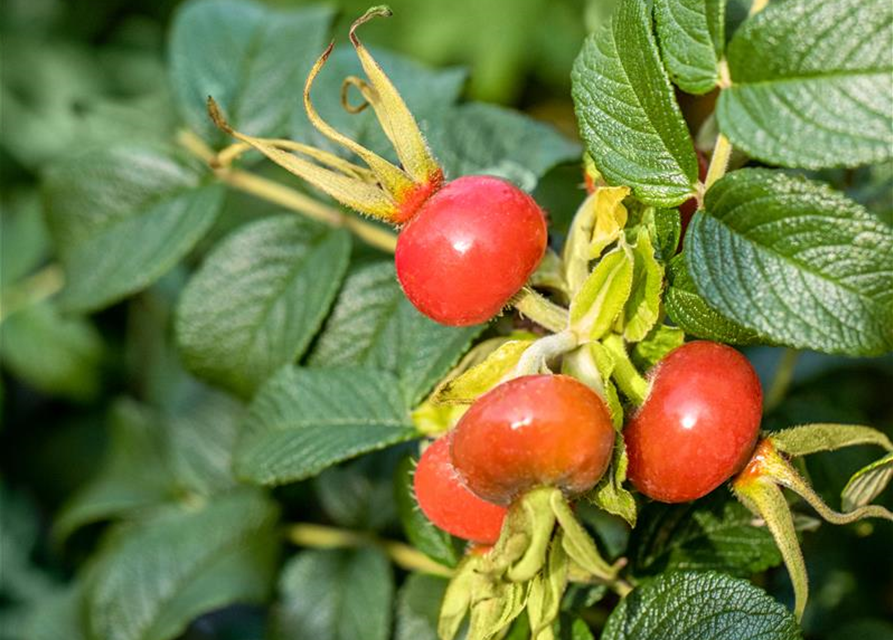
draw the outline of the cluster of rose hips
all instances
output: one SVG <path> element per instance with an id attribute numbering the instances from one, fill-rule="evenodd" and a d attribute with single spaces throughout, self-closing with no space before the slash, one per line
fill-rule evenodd
<path id="1" fill-rule="evenodd" d="M 499 537 L 507 506 L 537 485 L 557 487 L 571 500 L 593 488 L 608 467 L 615 436 L 609 411 L 602 397 L 574 378 L 562 375 L 535 375 L 511 379 L 480 397 L 451 431 L 426 448 L 416 469 L 414 485 L 420 508 L 435 525 L 455 536 L 481 544 L 494 544 Z M 735 349 L 716 343 L 696 340 L 675 349 L 651 371 L 649 396 L 625 425 L 623 435 L 629 456 L 629 478 L 641 494 L 659 501 L 673 503 L 691 501 L 708 494 L 743 468 L 749 459 L 759 434 L 762 398 L 759 380 L 748 360 Z"/>

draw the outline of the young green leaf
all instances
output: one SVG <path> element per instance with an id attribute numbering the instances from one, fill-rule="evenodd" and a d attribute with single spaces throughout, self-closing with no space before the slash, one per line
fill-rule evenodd
<path id="1" fill-rule="evenodd" d="M 686 333 L 697 337 L 729 344 L 746 345 L 768 342 L 756 332 L 746 328 L 724 316 L 710 305 L 698 292 L 694 282 L 689 275 L 685 260 L 685 254 L 681 254 L 671 259 L 669 272 L 670 282 L 664 300 L 668 316 Z"/>
<path id="2" fill-rule="evenodd" d="M 639 230 L 636 243 L 632 248 L 634 265 L 631 290 L 631 294 L 624 307 L 622 321 L 624 338 L 630 342 L 637 342 L 644 339 L 654 326 L 660 316 L 662 295 L 664 280 L 664 268 L 656 259 L 649 232 L 644 228 Z"/>
<path id="3" fill-rule="evenodd" d="M 223 199 L 223 187 L 211 183 L 208 173 L 195 164 L 187 164 L 162 148 L 129 146 L 90 151 L 53 166 L 47 173 L 45 183 L 48 222 L 66 272 L 67 285 L 62 298 L 64 305 L 71 310 L 85 311 L 99 309 L 151 284 L 183 258 L 214 222 Z"/>
<path id="4" fill-rule="evenodd" d="M 671 78 L 675 84 L 688 93 L 701 95 L 708 92 L 716 86 L 720 79 L 719 62 L 722 58 L 725 45 L 725 0 L 655 0 L 655 23 L 663 61 Z"/>
<path id="5" fill-rule="evenodd" d="M 196 374 L 248 397 L 277 369 L 296 360 L 304 351 L 319 328 L 336 295 L 348 264 L 351 243 L 348 232 L 312 224 L 292 215 L 276 216 L 245 225 L 216 247 L 190 281 L 180 299 L 176 324 L 177 339 L 187 365 Z"/>
<path id="6" fill-rule="evenodd" d="M 859 470 L 850 478 L 841 495 L 843 511 L 847 512 L 864 506 L 868 504 L 883 491 L 893 478 L 893 452 Z"/>
<path id="7" fill-rule="evenodd" d="M 221 105 L 233 127 L 256 136 L 276 137 L 287 134 L 291 114 L 300 103 L 304 82 L 313 64 L 325 46 L 333 11 L 330 7 L 314 6 L 288 11 L 278 11 L 248 0 L 195 0 L 181 5 L 175 15 L 170 34 L 170 78 L 181 115 L 191 129 L 209 141 L 219 140 L 221 136 L 207 115 L 206 102 L 209 94 Z"/>
<path id="8" fill-rule="evenodd" d="M 628 458 L 624 441 L 620 432 L 616 436 L 612 460 L 608 470 L 599 482 L 587 496 L 588 500 L 603 510 L 622 518 L 632 527 L 636 527 L 637 517 L 637 507 L 635 499 L 630 491 L 623 486 L 627 476 Z"/>
<path id="9" fill-rule="evenodd" d="M 648 204 L 669 207 L 676 206 L 694 195 L 694 186 L 698 178 L 697 160 L 692 142 L 673 92 L 672 86 L 662 65 L 652 27 L 650 4 L 639 0 L 622 0 L 611 21 L 587 39 L 573 69 L 572 77 L 574 101 L 583 139 L 599 170 L 610 184 L 631 186 L 637 198 Z"/>
<path id="10" fill-rule="evenodd" d="M 84 317 L 63 315 L 52 300 L 46 300 L 10 314 L 0 326 L 0 339 L 2 343 L 2 362 L 9 370 L 28 384 L 48 394 L 58 395 L 82 401 L 94 398 L 99 391 L 102 360 L 105 348 L 101 337 L 91 321 Z"/>
<path id="11" fill-rule="evenodd" d="M 585 339 L 590 340 L 598 340 L 609 331 L 630 297 L 634 270 L 634 254 L 628 247 L 619 247 L 601 258 L 572 301 L 570 308 L 570 325 L 572 330 Z"/>
<path id="12" fill-rule="evenodd" d="M 301 553 L 286 564 L 280 582 L 280 602 L 273 624 L 273 637 L 277 640 L 289 640 L 297 638 L 312 638 L 316 640 L 387 640 L 390 631 L 394 589 L 394 581 L 390 564 L 381 551 L 373 548 L 363 548 L 355 550 L 312 550 Z"/>
<path id="13" fill-rule="evenodd" d="M 394 636 L 395 640 L 438 640 L 437 626 L 440 607 L 447 585 L 447 581 L 439 577 L 422 574 L 411 574 L 398 592 Z"/>
<path id="14" fill-rule="evenodd" d="M 749 640 L 757 637 L 763 640 L 798 640 L 802 637 L 796 620 L 784 607 L 759 588 L 744 580 L 713 572 L 683 572 L 664 574 L 642 585 L 621 601 L 609 618 L 601 640 Z"/>
<path id="15" fill-rule="evenodd" d="M 681 328 L 667 325 L 658 325 L 641 341 L 635 345 L 631 355 L 636 365 L 643 371 L 647 371 L 672 351 L 684 344 L 685 334 Z"/>
<path id="16" fill-rule="evenodd" d="M 696 213 L 687 235 L 686 266 L 699 292 L 718 312 L 739 324 L 788 346 L 853 355 L 879 354 L 893 347 L 893 292 L 888 279 L 893 270 L 893 230 L 862 207 L 826 187 L 807 180 L 760 169 L 745 169 L 727 175 L 710 189 L 706 198 L 707 213 Z"/>
<path id="17" fill-rule="evenodd" d="M 88 588 L 88 608 L 91 631 L 94 637 L 110 640 L 169 640 L 180 635 L 196 616 L 234 602 L 262 601 L 270 590 L 278 553 L 276 531 L 277 509 L 268 499 L 253 490 L 244 489 L 215 499 L 199 508 L 172 507 L 150 519 L 118 528 L 101 551 Z"/>
<path id="18" fill-rule="evenodd" d="M 817 5 L 810 0 L 794 0 L 782 3 L 772 3 L 739 29 L 728 47 L 728 63 L 733 85 L 721 93 L 716 111 L 720 129 L 740 150 L 761 161 L 790 167 L 821 168 L 881 162 L 893 156 L 893 62 L 888 52 L 893 48 L 893 6 L 886 0 L 828 0 Z"/>
<path id="19" fill-rule="evenodd" d="M 365 365 L 391 372 L 399 378 L 407 405 L 415 406 L 459 359 L 475 336 L 482 330 L 481 326 L 462 328 L 446 327 L 422 316 L 405 297 L 398 284 L 392 263 L 377 262 L 359 268 L 349 274 L 331 314 L 309 358 L 310 366 L 342 366 Z"/>
<path id="20" fill-rule="evenodd" d="M 639 524 L 633 532 L 630 544 L 635 575 L 652 575 L 669 571 L 714 570 L 744 578 L 778 565 L 783 561 L 773 539 L 767 528 L 753 526 L 754 515 L 725 492 L 716 492 L 708 497 L 693 503 L 681 505 L 648 504 L 640 514 Z"/>
<path id="21" fill-rule="evenodd" d="M 397 379 L 387 372 L 368 368 L 308 369 L 286 366 L 261 386 L 251 406 L 236 453 L 236 471 L 246 479 L 260 484 L 275 485 L 307 478 L 338 462 L 412 438 L 417 435 L 409 418 Z"/>

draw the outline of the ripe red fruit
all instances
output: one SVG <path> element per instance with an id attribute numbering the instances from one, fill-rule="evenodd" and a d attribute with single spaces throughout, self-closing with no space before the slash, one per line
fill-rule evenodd
<path id="1" fill-rule="evenodd" d="M 656 500 L 671 503 L 691 501 L 709 493 L 738 471 L 747 463 L 758 436 L 762 409 L 762 392 L 759 379 L 746 357 L 731 347 L 708 341 L 695 341 L 683 345 L 672 352 L 652 370 L 650 391 L 642 406 L 626 425 L 623 433 L 629 457 L 628 477 L 640 492 Z"/>
<path id="2" fill-rule="evenodd" d="M 558 487 L 571 497 L 591 489 L 604 473 L 610 460 L 615 436 L 609 412 L 603 400 L 587 386 L 573 378 L 562 375 L 532 375 L 513 379 L 498 386 L 479 398 L 463 416 L 452 432 L 451 457 L 454 465 L 468 487 L 479 496 L 494 503 L 507 504 L 529 489 L 545 485 Z"/>
<path id="3" fill-rule="evenodd" d="M 444 436 L 433 443 L 423 453 L 414 474 L 414 490 L 420 508 L 432 523 L 451 534 L 464 539 L 491 546 L 498 540 L 506 511 L 504 507 L 487 502 L 476 496 L 464 486 L 450 460 L 448 437 Z"/>
<path id="4" fill-rule="evenodd" d="M 485 322 L 501 311 L 511 296 L 518 292 L 538 265 L 546 249 L 547 231 L 544 213 L 529 195 L 504 180 L 486 176 L 466 176 L 446 184 L 425 202 L 398 237 L 395 259 L 397 274 L 406 296 L 425 315 L 445 325 L 464 326 Z"/>

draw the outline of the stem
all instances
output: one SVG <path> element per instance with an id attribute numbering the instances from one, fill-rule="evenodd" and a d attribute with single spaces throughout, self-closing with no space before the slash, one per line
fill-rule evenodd
<path id="1" fill-rule="evenodd" d="M 618 578 L 613 581 L 609 583 L 609 587 L 618 595 L 622 598 L 629 594 L 633 589 L 629 582 L 628 582 L 622 578 Z"/>
<path id="2" fill-rule="evenodd" d="M 53 296 L 63 288 L 65 279 L 61 266 L 57 264 L 50 264 L 35 273 L 8 291 L 3 297 L 3 303 L 0 309 L 0 322 L 14 313 L 43 301 Z"/>
<path id="3" fill-rule="evenodd" d="M 525 350 L 514 369 L 514 375 L 518 377 L 539 373 L 549 361 L 577 347 L 579 343 L 577 335 L 571 330 L 564 331 L 541 338 Z"/>
<path id="4" fill-rule="evenodd" d="M 799 355 L 799 351 L 789 348 L 784 350 L 783 354 L 777 367 L 775 373 L 773 380 L 764 400 L 764 412 L 769 412 L 776 408 L 784 399 L 792 381 L 794 372 Z"/>
<path id="5" fill-rule="evenodd" d="M 376 546 L 383 550 L 396 565 L 410 571 L 420 571 L 444 577 L 452 577 L 453 571 L 447 567 L 443 566 L 409 545 L 399 542 L 381 539 L 369 534 L 309 523 L 301 523 L 288 526 L 286 537 L 294 544 L 305 547 L 321 549 L 348 548 L 358 548 L 368 546 Z"/>
<path id="6" fill-rule="evenodd" d="M 528 287 L 524 287 L 510 300 L 509 304 L 519 311 L 522 315 L 526 316 L 535 322 L 555 333 L 563 332 L 568 326 L 569 318 L 567 310 L 562 307 L 551 302 Z"/>
<path id="7" fill-rule="evenodd" d="M 369 244 L 388 253 L 394 253 L 396 249 L 396 235 L 388 230 L 346 214 L 335 208 L 324 204 L 300 192 L 271 180 L 237 169 L 223 166 L 212 169 L 219 180 L 231 187 L 265 200 L 269 201 L 333 227 L 344 227 Z M 191 153 L 211 166 L 217 163 L 219 157 L 198 136 L 188 131 L 180 131 L 177 136 L 178 143 Z"/>

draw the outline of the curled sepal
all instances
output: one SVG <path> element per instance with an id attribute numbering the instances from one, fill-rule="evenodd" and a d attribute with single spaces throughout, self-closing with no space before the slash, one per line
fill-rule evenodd
<path id="1" fill-rule="evenodd" d="M 746 470 L 733 481 L 733 491 L 741 503 L 765 522 L 781 553 L 793 584 L 795 598 L 794 611 L 798 620 L 802 618 L 808 597 L 808 577 L 804 560 L 798 541 L 792 513 L 781 490 L 770 478 L 753 474 L 748 474 Z M 756 453 L 754 459 L 761 455 L 762 443 Z"/>
<path id="2" fill-rule="evenodd" d="M 584 570 L 593 578 L 606 582 L 611 582 L 615 580 L 619 571 L 626 563 L 625 559 L 620 559 L 612 565 L 603 559 L 595 543 L 574 515 L 562 494 L 552 494 L 550 502 L 551 508 L 561 529 L 561 538 L 562 544 L 568 556 L 576 565 Z"/>
<path id="3" fill-rule="evenodd" d="M 438 637 L 442 640 L 452 640 L 458 632 L 472 602 L 472 589 L 475 583 L 477 569 L 482 561 L 482 556 L 475 554 L 469 554 L 460 563 L 445 592 L 441 605 L 438 622 Z"/>
<path id="4" fill-rule="evenodd" d="M 825 451 L 830 451 L 845 447 L 868 444 L 881 446 L 888 451 L 893 451 L 893 444 L 885 434 L 868 426 L 819 423 L 794 427 L 773 433 L 769 437 L 776 450 L 791 456 L 800 456 Z"/>
<path id="5" fill-rule="evenodd" d="M 217 126 L 242 142 L 256 149 L 287 170 L 327 193 L 343 204 L 362 213 L 398 224 L 408 221 L 422 204 L 443 182 L 443 173 L 430 151 L 414 118 L 396 89 L 356 35 L 357 28 L 375 16 L 391 16 L 389 8 L 380 6 L 371 8 L 351 26 L 350 37 L 368 79 L 350 77 L 345 80 L 342 101 L 348 112 L 355 113 L 371 105 L 383 130 L 393 145 L 402 166 L 397 166 L 331 127 L 316 111 L 310 96 L 313 83 L 333 51 L 334 43 L 330 44 L 312 67 L 304 86 L 304 106 L 311 124 L 322 134 L 361 158 L 368 169 L 334 158 L 331 154 L 302 145 L 254 137 L 234 130 L 228 124 L 216 103 L 209 98 L 209 113 Z M 357 88 L 365 102 L 358 106 L 351 106 L 346 99 L 346 92 L 351 87 Z"/>
<path id="6" fill-rule="evenodd" d="M 618 433 L 615 439 L 614 449 L 611 462 L 607 471 L 598 483 L 587 496 L 588 500 L 605 511 L 623 518 L 631 527 L 635 527 L 637 520 L 637 506 L 632 493 L 623 486 L 627 476 L 627 470 L 629 461 L 622 433 Z"/>
<path id="7" fill-rule="evenodd" d="M 543 570 L 531 581 L 527 598 L 527 614 L 530 625 L 530 636 L 532 640 L 554 640 L 554 635 L 552 628 L 553 623 L 558 617 L 561 601 L 567 585 L 569 569 L 569 559 L 564 547 L 564 533 L 558 532 L 553 540 L 549 550 L 548 560 Z"/>
<path id="8" fill-rule="evenodd" d="M 497 567 L 505 563 L 505 576 L 509 581 L 521 583 L 531 580 L 543 567 L 555 524 L 555 516 L 551 507 L 551 501 L 554 494 L 562 495 L 558 489 L 547 487 L 542 487 L 530 491 L 512 505 L 506 519 L 502 536 L 490 553 Z M 526 533 L 526 545 L 521 554 L 516 556 L 519 547 L 511 547 L 515 531 Z M 504 540 L 508 543 L 505 547 L 501 546 Z M 510 535 L 505 536 L 507 528 Z"/>
<path id="9" fill-rule="evenodd" d="M 841 494 L 842 505 L 843 511 L 852 511 L 869 503 L 883 491 L 893 478 L 893 452 L 857 471 L 850 479 Z"/>

